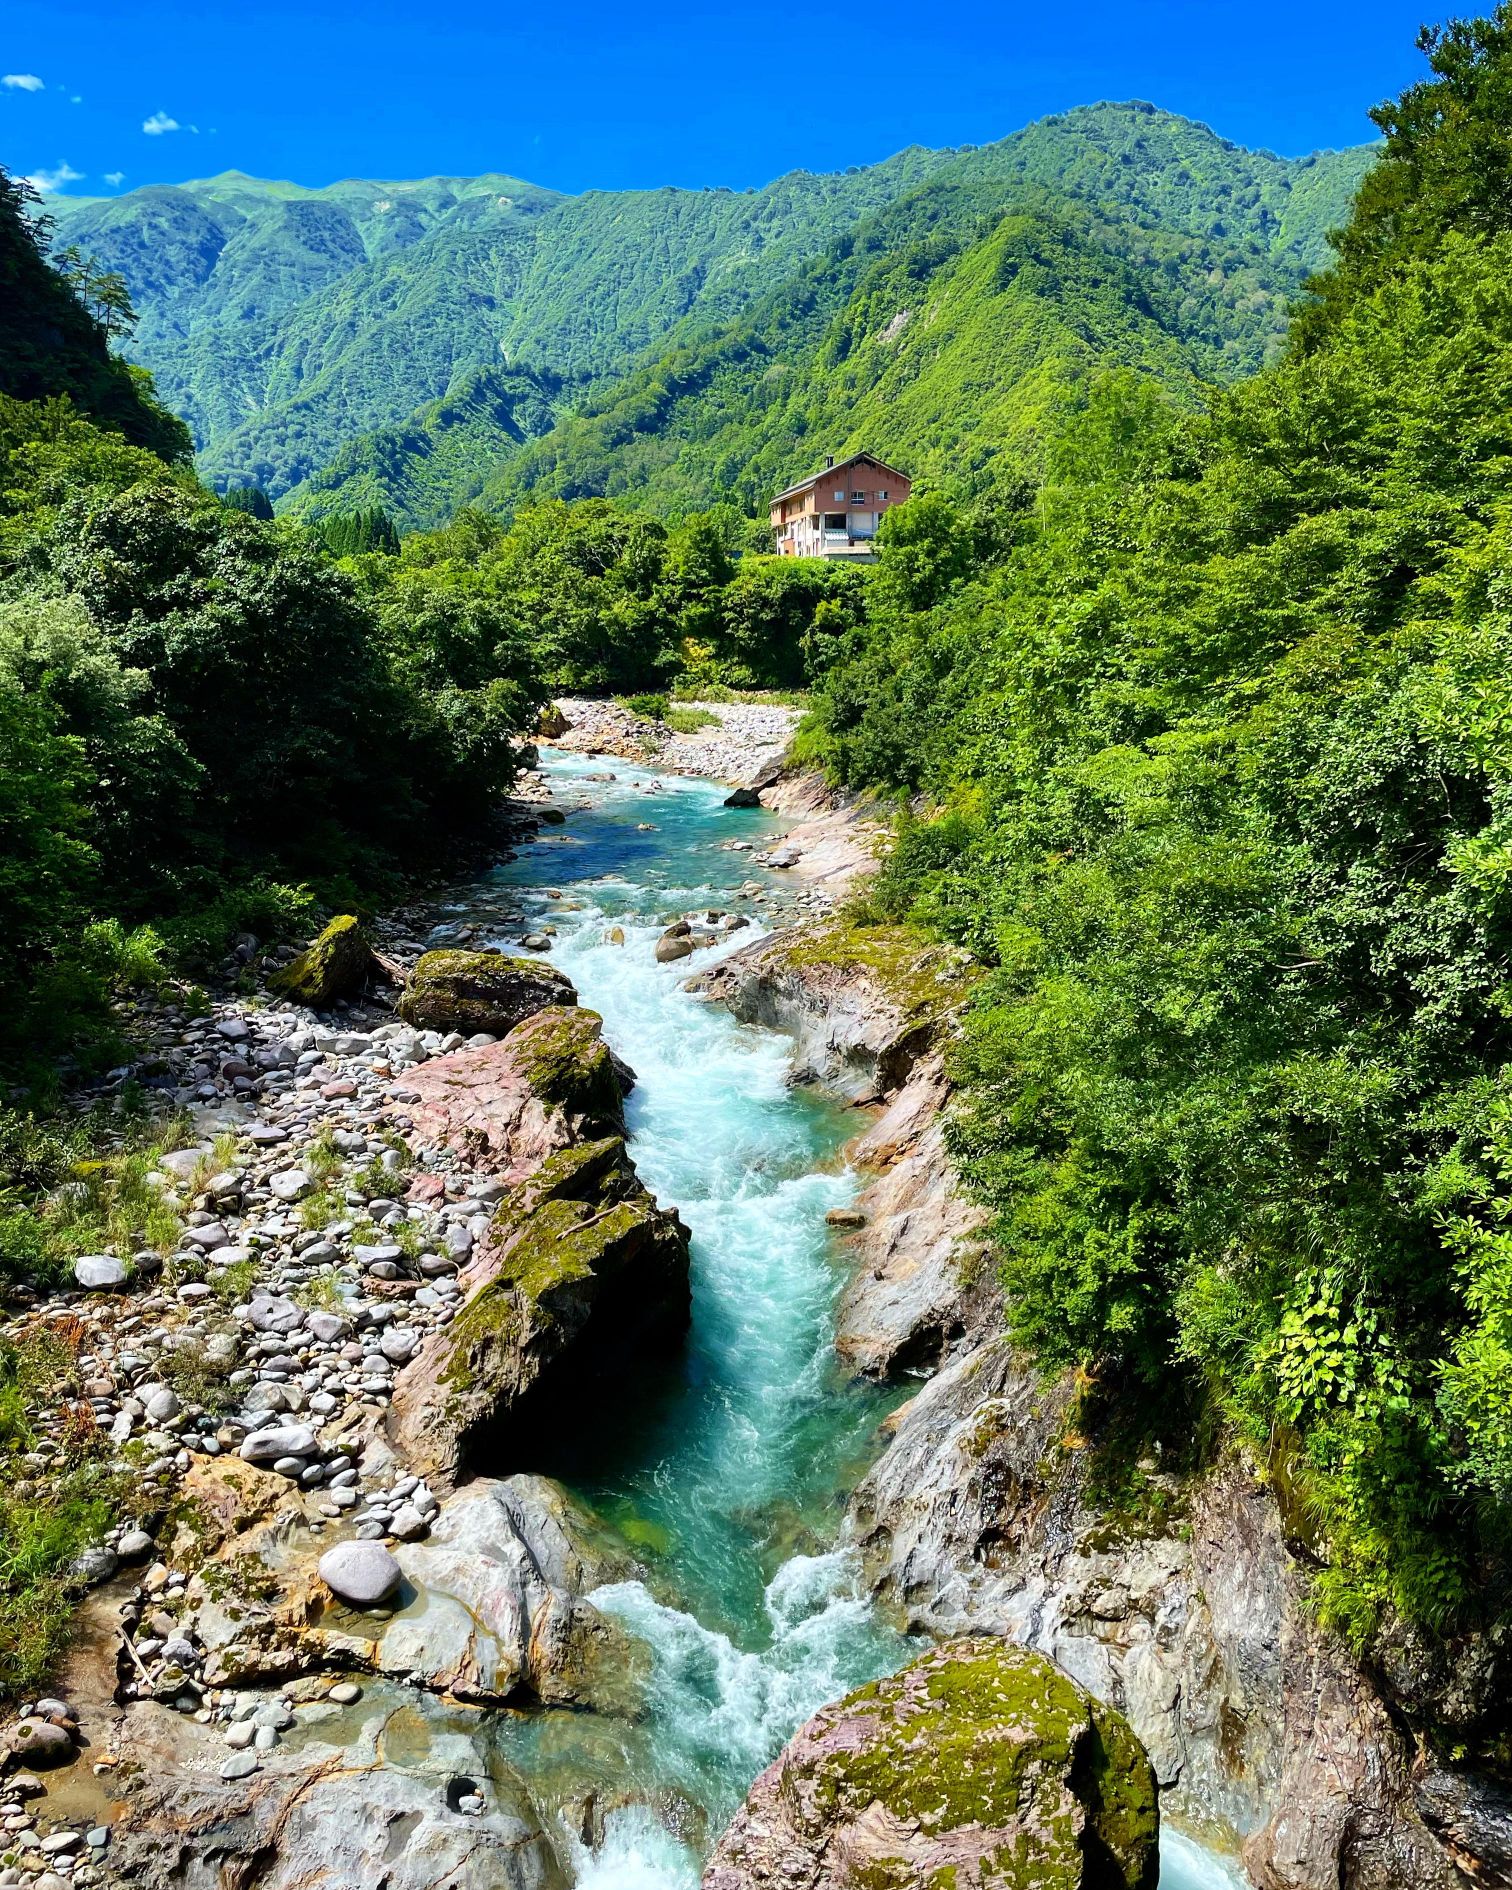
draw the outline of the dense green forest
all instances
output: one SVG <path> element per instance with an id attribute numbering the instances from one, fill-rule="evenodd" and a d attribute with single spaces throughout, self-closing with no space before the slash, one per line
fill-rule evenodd
<path id="1" fill-rule="evenodd" d="M 1308 269 L 1324 260 L 1327 224 L 1341 220 L 1369 155 L 1363 150 L 1289 163 L 1228 145 L 1205 128 L 1146 106 L 1101 106 L 1043 121 L 999 145 L 956 156 L 717 332 L 687 327 L 668 350 L 584 400 L 549 433 L 502 460 L 481 491 L 486 502 L 509 507 L 531 493 L 624 495 L 664 512 L 726 500 L 748 510 L 828 452 L 875 451 L 926 480 L 974 493 L 1039 466 L 1043 446 L 1101 369 L 1130 366 L 1195 404 L 1198 386 L 1250 374 L 1283 345 L 1288 306 Z"/>
<path id="2" fill-rule="evenodd" d="M 410 529 L 440 523 L 479 494 L 496 466 L 594 396 L 586 429 L 570 425 L 507 491 L 574 496 L 626 492 L 664 512 L 737 499 L 790 460 L 767 438 L 743 442 L 740 429 L 761 419 L 768 367 L 830 394 L 806 419 L 833 430 L 859 390 L 875 389 L 855 425 L 870 423 L 925 358 L 940 412 L 965 388 L 1031 362 L 1044 382 L 1024 406 L 1044 405 L 1048 384 L 1104 358 L 1229 377 L 1258 365 L 1307 269 L 1317 265 L 1367 159 L 1363 150 L 1291 162 L 1239 149 L 1199 126 L 1144 106 L 1102 106 L 1060 115 L 982 149 L 908 152 L 833 176 L 794 173 L 761 190 L 591 192 L 570 199 L 502 176 L 400 183 L 354 180 L 313 191 L 232 174 L 180 187 L 154 186 L 111 200 L 55 200 L 59 238 L 123 279 L 140 315 L 131 350 L 194 430 L 202 473 L 216 486 L 257 485 L 307 515 L 379 505 Z M 1084 251 L 1056 281 L 1057 258 L 1002 305 L 956 256 L 1005 216 L 1044 213 Z M 918 317 L 904 347 L 856 357 L 834 378 L 830 330 L 869 262 L 898 250 L 902 277 L 870 284 L 878 301 L 895 288 Z M 968 307 L 944 309 L 952 365 L 934 366 L 928 331 L 958 272 Z M 699 443 L 675 475 L 637 491 L 691 432 Z M 1109 275 L 1081 336 L 1074 305 L 1099 269 Z M 976 402 L 960 431 L 998 422 L 1002 393 Z M 999 349 L 982 329 L 1000 319 L 1029 328 Z M 1159 280 L 1158 307 L 1148 311 L 1130 269 Z M 605 465 L 617 445 L 649 430 L 656 440 Z M 772 429 L 805 416 L 797 401 L 768 415 Z M 848 311 L 853 329 L 874 311 L 865 297 Z M 911 425 L 928 426 L 921 395 Z M 1042 278 L 1049 307 L 1033 307 Z"/>
<path id="3" fill-rule="evenodd" d="M 187 470 L 188 437 L 110 351 L 108 334 L 77 282 L 46 267 L 25 186 L 0 183 L 0 275 L 6 282 L 0 441 L 0 1035 L 12 1058 L 74 1042 L 116 975 L 151 975 L 164 949 L 189 961 L 220 951 L 238 924 L 263 932 L 308 913 L 312 889 L 380 885 L 453 835 L 475 829 L 515 770 L 514 733 L 531 718 L 543 687 L 538 660 L 507 622 L 438 567 L 398 582 L 399 560 L 370 554 L 368 572 L 340 567 L 317 537 L 223 504 Z M 37 334 L 40 372 L 10 343 Z"/>
<path id="4" fill-rule="evenodd" d="M 1512 445 L 1512 12 L 1425 36 L 1433 76 L 1376 114 L 1386 148 L 1276 364 L 1190 413 L 1146 378 L 1110 373 L 1045 452 L 1043 482 L 1002 511 L 988 559 L 947 504 L 917 499 L 887 523 L 899 536 L 871 583 L 866 619 L 824 677 L 807 743 L 843 781 L 918 797 L 872 895 L 874 916 L 911 919 L 967 945 L 991 969 L 957 1057 L 963 1103 L 952 1132 L 963 1174 L 990 1210 L 1013 1329 L 1048 1362 L 1084 1366 L 1093 1395 L 1166 1414 L 1168 1442 L 1207 1410 L 1251 1436 L 1282 1493 L 1293 1540 L 1317 1559 L 1323 1612 L 1364 1646 L 1387 1647 L 1403 1622 L 1455 1631 L 1505 1620 L 1512 1443 L 1512 521 L 1507 481 Z"/>
<path id="5" fill-rule="evenodd" d="M 108 200 L 56 200 L 60 238 L 123 277 L 140 314 L 133 356 L 153 371 L 165 402 L 189 421 L 199 445 L 201 470 L 214 485 L 256 483 L 275 496 L 322 467 L 357 433 L 401 422 L 480 368 L 525 369 L 545 390 L 616 370 L 668 333 L 693 307 L 727 317 L 868 211 L 910 185 L 950 154 L 908 151 L 882 164 L 835 176 L 792 175 L 758 192 L 664 190 L 563 196 L 504 176 L 395 182 L 352 180 L 315 191 L 232 174 L 180 187 L 155 186 Z M 527 408 L 536 431 L 555 417 Z"/>
<path id="6" fill-rule="evenodd" d="M 735 568 L 743 527 L 731 513 L 689 517 L 676 531 L 610 504 L 528 507 L 512 525 L 466 510 L 446 529 L 400 538 L 381 508 L 343 512 L 311 528 L 273 518 L 265 493 L 246 485 L 219 499 L 188 469 L 188 435 L 158 405 L 140 372 L 120 364 L 85 284 L 45 263 L 46 228 L 26 187 L 0 177 L 0 277 L 10 288 L 0 319 L 0 769 L 0 1065 L 37 1074 L 63 1049 L 110 1055 L 102 1010 L 113 984 L 211 964 L 240 928 L 266 938 L 307 921 L 318 902 L 368 903 L 482 834 L 515 773 L 518 742 L 550 688 L 646 688 L 697 675 L 740 684 L 796 685 L 860 615 L 858 575 L 760 560 Z"/>

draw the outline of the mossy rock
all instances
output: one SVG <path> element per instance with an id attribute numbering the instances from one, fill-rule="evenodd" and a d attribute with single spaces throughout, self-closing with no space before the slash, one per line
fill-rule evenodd
<path id="1" fill-rule="evenodd" d="M 836 1890 L 1155 1890 L 1159 1875 L 1157 1786 L 1148 1757 L 1123 1716 L 1098 1701 L 1044 1656 L 1002 1641 L 978 1637 L 936 1648 L 894 1676 L 859 1690 L 814 1716 L 762 1778 L 721 1842 L 704 1882 L 706 1890 L 741 1890 L 770 1882 L 820 1881 Z M 823 1878 L 804 1872 L 823 1858 Z"/>
<path id="2" fill-rule="evenodd" d="M 577 993 L 569 978 L 548 965 L 491 951 L 440 950 L 424 953 L 410 972 L 397 1006 L 400 1016 L 414 1028 L 473 1035 L 481 1032 L 503 1037 L 521 1022 L 547 1006 L 574 1006 Z"/>
<path id="3" fill-rule="evenodd" d="M 594 1124 L 616 1131 L 623 1127 L 624 1084 L 620 1067 L 602 1036 L 602 1019 L 594 1011 L 556 1004 L 537 1010 L 512 1032 L 509 1042 L 510 1061 L 538 1099 L 551 1108 L 567 1110 L 582 1117 L 585 1125 Z"/>
<path id="4" fill-rule="evenodd" d="M 269 980 L 271 988 L 315 1009 L 323 1008 L 360 990 L 367 979 L 372 963 L 372 951 L 358 919 L 351 914 L 335 917 L 303 953 Z"/>

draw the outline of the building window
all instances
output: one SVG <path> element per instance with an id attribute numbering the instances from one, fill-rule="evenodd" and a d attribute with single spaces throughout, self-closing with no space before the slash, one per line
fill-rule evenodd
<path id="1" fill-rule="evenodd" d="M 866 494 L 862 491 L 856 490 L 851 493 L 851 501 L 857 503 L 865 502 Z"/>
<path id="2" fill-rule="evenodd" d="M 878 499 L 881 501 L 887 501 L 889 496 L 887 489 L 883 489 L 878 492 Z"/>

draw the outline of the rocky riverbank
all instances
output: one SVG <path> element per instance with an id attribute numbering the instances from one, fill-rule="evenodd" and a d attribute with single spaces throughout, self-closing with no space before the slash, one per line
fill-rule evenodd
<path id="1" fill-rule="evenodd" d="M 803 711 L 785 704 L 757 702 L 678 702 L 669 712 L 671 723 L 631 711 L 612 699 L 560 697 L 542 719 L 542 737 L 563 750 L 594 756 L 615 756 L 669 773 L 701 777 L 740 787 L 763 783 L 777 775 Z"/>
<path id="2" fill-rule="evenodd" d="M 852 1148 L 853 1160 L 877 1172 L 857 1202 L 853 1269 L 838 1311 L 836 1347 L 858 1373 L 933 1375 L 890 1422 L 891 1441 L 853 1496 L 846 1524 L 878 1599 L 912 1630 L 938 1638 L 985 1632 L 1040 1651 L 1127 1717 L 1152 1758 L 1168 1813 L 1196 1834 L 1238 1853 L 1259 1890 L 1433 1890 L 1512 1881 L 1512 1803 L 1495 1783 L 1447 1764 L 1412 1729 L 1407 1700 L 1313 1623 L 1308 1602 L 1310 1566 L 1290 1538 L 1265 1470 L 1235 1443 L 1222 1444 L 1194 1469 L 1144 1457 L 1116 1498 L 1098 1475 L 1094 1408 L 1074 1375 L 1047 1376 L 1007 1341 L 998 1294 L 981 1252 L 978 1214 L 958 1193 L 942 1141 L 950 1088 L 939 1057 L 971 973 L 901 934 L 832 923 L 780 933 L 723 962 L 697 984 L 740 1016 L 791 1031 L 800 1071 L 882 1111 Z M 1483 1729 L 1492 1724 L 1468 1661 L 1452 1708 Z"/>
<path id="3" fill-rule="evenodd" d="M 504 926 L 522 959 L 481 955 L 476 927 L 416 908 L 358 936 L 341 928 L 270 987 L 218 995 L 204 1014 L 154 999 L 132 1019 L 139 1052 L 101 1094 L 141 1082 L 186 1132 L 146 1156 L 156 1235 L 82 1256 L 72 1291 L 15 1310 L 3 1336 L 63 1362 L 31 1414 L 37 1436 L 21 1467 L 39 1489 L 80 1444 L 129 1473 L 131 1502 L 74 1571 L 87 1596 L 56 1696 L 25 1702 L 0 1788 L 0 1884 L 222 1887 L 384 1881 L 390 1890 L 565 1890 L 573 1866 L 530 1786 L 483 1738 L 479 1709 L 564 1706 L 631 1729 L 645 1713 L 646 1647 L 589 1598 L 599 1586 L 649 1578 L 632 1545 L 537 1474 L 536 1439 L 566 1404 L 612 1397 L 616 1372 L 676 1343 L 688 1316 L 686 1232 L 641 1186 L 623 1140 L 627 1071 L 550 957 L 555 928 L 537 899 Z M 1512 1873 L 1512 1820 L 1496 1790 L 1415 1746 L 1396 1699 L 1310 1624 L 1301 1562 L 1259 1468 L 1230 1446 L 1196 1470 L 1148 1459 L 1116 1506 L 1096 1477 L 1085 1386 L 1043 1376 L 1007 1343 L 978 1213 L 957 1190 L 945 1149 L 948 1045 L 976 974 L 964 956 L 900 928 L 854 926 L 833 907 L 875 856 L 881 823 L 761 756 L 762 725 L 737 758 L 795 823 L 777 844 L 724 840 L 771 869 L 742 889 L 782 929 L 730 954 L 733 915 L 697 912 L 667 928 L 658 960 L 688 960 L 696 993 L 794 1039 L 794 1078 L 827 1084 L 865 1114 L 850 1157 L 869 1177 L 853 1207 L 835 1211 L 852 1263 L 836 1312 L 836 1349 L 860 1377 L 928 1381 L 890 1420 L 885 1448 L 852 1497 L 845 1527 L 882 1607 L 927 1636 L 997 1636 L 1048 1656 L 1089 1696 L 1128 1717 L 1176 1820 L 1238 1849 L 1261 1890 L 1505 1882 Z M 712 1884 L 854 1880 L 807 1871 L 810 1852 L 871 1867 L 898 1835 L 862 1807 L 845 1842 L 798 1802 L 858 1722 L 850 1701 L 809 1726 L 762 1782 L 716 1857 Z M 538 781 L 523 816 L 569 826 L 575 801 Z M 593 1807 L 566 1804 L 566 1827 L 596 1828 Z"/>

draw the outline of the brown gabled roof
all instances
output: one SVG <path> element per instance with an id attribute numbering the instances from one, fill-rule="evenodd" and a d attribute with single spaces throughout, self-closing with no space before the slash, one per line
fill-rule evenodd
<path id="1" fill-rule="evenodd" d="M 909 475 L 881 461 L 875 454 L 863 451 L 836 462 L 834 466 L 822 468 L 817 472 L 776 494 L 768 503 L 776 504 L 832 474 L 841 472 L 864 460 L 871 463 L 887 474 L 900 479 L 910 479 Z"/>

